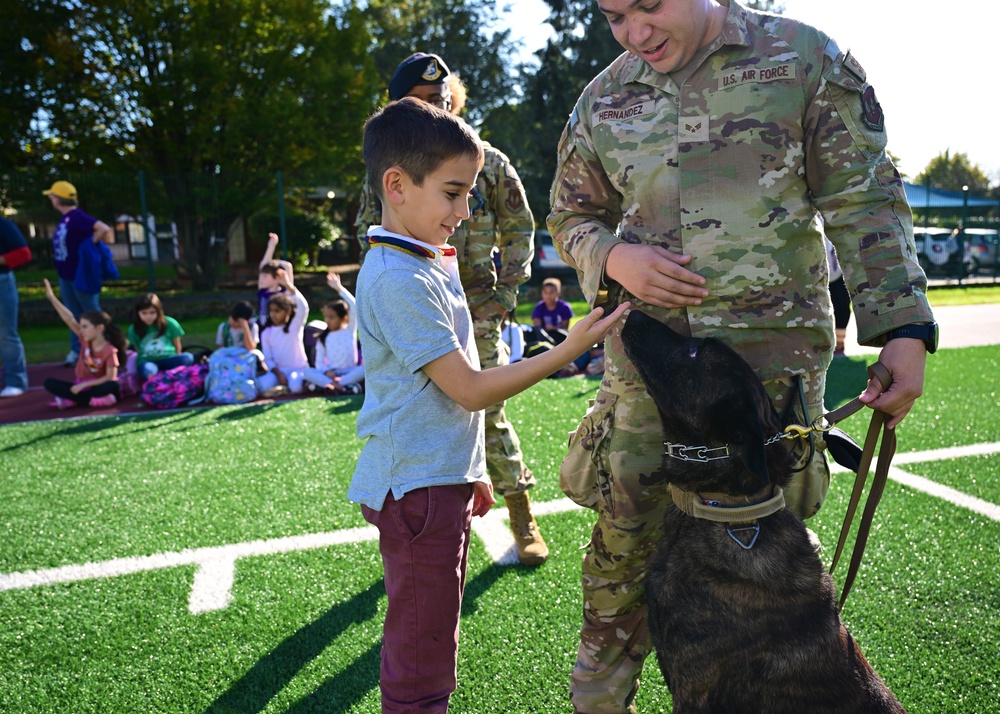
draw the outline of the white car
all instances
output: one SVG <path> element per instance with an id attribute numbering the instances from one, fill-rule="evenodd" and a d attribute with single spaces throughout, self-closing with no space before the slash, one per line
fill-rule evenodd
<path id="1" fill-rule="evenodd" d="M 562 259 L 555 249 L 551 235 L 548 230 L 536 230 L 535 235 L 535 248 L 532 266 L 532 282 L 539 282 L 548 277 L 557 277 L 564 281 L 577 278 L 575 270 Z"/>

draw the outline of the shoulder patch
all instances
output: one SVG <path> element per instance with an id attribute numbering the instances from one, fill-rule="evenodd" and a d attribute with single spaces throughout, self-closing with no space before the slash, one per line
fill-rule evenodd
<path id="1" fill-rule="evenodd" d="M 875 95 L 874 89 L 871 85 L 867 85 L 862 94 L 862 119 L 866 126 L 874 131 L 879 132 L 884 131 L 884 115 L 881 107 Z"/>

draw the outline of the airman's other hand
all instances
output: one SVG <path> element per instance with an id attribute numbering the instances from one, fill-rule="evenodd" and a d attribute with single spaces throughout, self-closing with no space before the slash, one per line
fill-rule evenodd
<path id="1" fill-rule="evenodd" d="M 880 383 L 874 379 L 869 379 L 867 387 L 860 397 L 860 401 L 873 408 L 890 414 L 892 418 L 887 423 L 888 428 L 894 428 L 904 419 L 922 393 L 924 381 L 927 351 L 922 339 L 896 338 L 888 342 L 882 349 L 879 358 L 892 375 L 893 382 L 887 391 L 882 391 Z"/>

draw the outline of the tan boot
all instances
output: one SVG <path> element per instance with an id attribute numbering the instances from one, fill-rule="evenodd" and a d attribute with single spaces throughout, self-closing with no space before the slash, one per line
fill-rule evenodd
<path id="1" fill-rule="evenodd" d="M 522 565 L 531 566 L 542 564 L 548 557 L 549 551 L 540 533 L 536 522 L 530 511 L 528 492 L 521 492 L 504 497 L 509 512 L 510 524 L 517 546 L 519 559 Z"/>
<path id="2" fill-rule="evenodd" d="M 834 356 L 845 356 L 845 347 L 846 329 L 840 328 L 835 329 L 836 341 Z"/>

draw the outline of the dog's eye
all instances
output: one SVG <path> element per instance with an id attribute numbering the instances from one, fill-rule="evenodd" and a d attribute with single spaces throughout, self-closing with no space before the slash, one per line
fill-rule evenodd
<path id="1" fill-rule="evenodd" d="M 689 356 L 691 360 L 693 360 L 697 357 L 698 351 L 698 347 L 696 346 L 691 346 L 689 349 Z"/>

